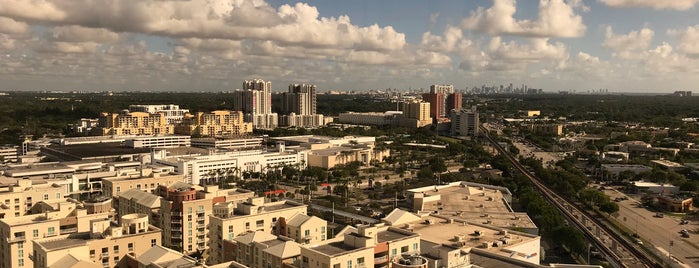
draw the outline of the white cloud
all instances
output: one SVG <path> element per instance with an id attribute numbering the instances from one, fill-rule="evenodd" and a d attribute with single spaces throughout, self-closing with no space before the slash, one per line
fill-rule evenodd
<path id="1" fill-rule="evenodd" d="M 539 5 L 539 12 L 537 20 L 517 20 L 513 17 L 516 12 L 516 4 L 514 0 L 495 0 L 493 6 L 487 9 L 480 7 L 467 18 L 462 21 L 462 25 L 464 28 L 495 35 L 505 34 L 532 37 L 579 37 L 583 35 L 586 29 L 581 16 L 575 13 L 574 7 L 586 8 L 578 1 L 573 1 L 569 4 L 561 0 L 540 0 Z"/>
<path id="2" fill-rule="evenodd" d="M 683 10 L 687 10 L 693 8 L 699 1 L 699 0 L 597 0 L 611 7 L 623 7 L 642 8 L 665 9 Z"/>
<path id="3" fill-rule="evenodd" d="M 444 32 L 444 36 L 433 35 L 429 32 L 425 32 L 422 37 L 421 43 L 420 47 L 428 51 L 445 52 L 449 52 L 454 50 L 459 41 L 463 40 L 463 33 L 460 28 L 448 25 Z"/>
<path id="4" fill-rule="evenodd" d="M 620 57 L 628 57 L 631 52 L 642 50 L 648 48 L 654 36 L 654 31 L 648 28 L 643 28 L 638 31 L 632 31 L 627 34 L 614 34 L 613 30 L 611 26 L 607 26 L 605 29 L 605 39 L 603 43 L 604 47 L 608 48 Z"/>
<path id="5" fill-rule="evenodd" d="M 20 34 L 27 33 L 29 29 L 28 25 L 25 23 L 16 21 L 13 19 L 5 17 L 0 17 L 0 33 L 13 34 Z"/>
<path id="6" fill-rule="evenodd" d="M 92 28 L 101 28 L 116 32 L 128 32 L 141 33 L 179 38 L 190 38 L 242 40 L 268 40 L 287 46 L 324 47 L 381 51 L 402 49 L 405 44 L 405 35 L 397 32 L 390 26 L 382 27 L 375 25 L 360 27 L 352 24 L 348 16 L 332 17 L 320 17 L 317 8 L 304 3 L 298 3 L 294 5 L 282 5 L 276 10 L 264 2 L 234 1 L 218 0 L 160 1 L 122 0 L 121 1 L 97 0 L 86 1 L 62 0 L 48 1 L 44 0 L 30 1 L 0 0 L 0 16 L 6 16 L 18 21 L 35 23 L 61 25 L 74 25 Z"/>
<path id="7" fill-rule="evenodd" d="M 694 26 L 690 26 L 685 29 L 672 29 L 668 30 L 668 34 L 675 37 L 679 38 L 680 43 L 678 47 L 679 51 L 689 56 L 699 58 L 699 24 Z"/>
<path id="8" fill-rule="evenodd" d="M 518 44 L 513 41 L 507 42 L 503 42 L 499 36 L 492 38 L 488 48 L 489 54 L 492 58 L 509 61 L 529 61 L 552 60 L 563 59 L 566 55 L 566 46 L 559 42 L 557 42 L 551 45 L 546 38 L 530 38 L 528 44 Z"/>

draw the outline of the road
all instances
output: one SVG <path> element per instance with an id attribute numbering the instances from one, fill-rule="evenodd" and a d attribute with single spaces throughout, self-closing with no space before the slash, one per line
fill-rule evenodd
<path id="1" fill-rule="evenodd" d="M 695 221 L 690 221 L 690 223 L 685 225 L 679 225 L 680 219 L 668 216 L 661 218 L 654 217 L 655 213 L 637 205 L 640 201 L 627 196 L 629 200 L 618 201 L 619 209 L 619 214 L 616 218 L 617 222 L 625 226 L 633 232 L 637 232 L 641 238 L 649 247 L 654 248 L 665 256 L 668 256 L 668 251 L 673 257 L 674 266 L 681 267 L 699 267 L 699 235 L 692 231 L 699 229 L 699 223 Z M 618 197 L 622 197 L 626 195 L 614 189 L 607 189 L 603 191 L 613 200 Z M 681 238 L 679 231 L 686 228 L 691 233 L 689 238 Z M 669 245 L 672 240 L 673 246 Z M 667 257 L 663 261 L 667 262 Z"/>

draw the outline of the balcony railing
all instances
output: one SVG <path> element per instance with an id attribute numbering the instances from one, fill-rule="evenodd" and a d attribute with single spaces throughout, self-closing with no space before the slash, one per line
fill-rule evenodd
<path id="1" fill-rule="evenodd" d="M 386 256 L 376 257 L 375 256 L 374 263 L 377 264 L 383 263 L 388 261 L 389 257 L 388 255 L 384 255 Z"/>
<path id="2" fill-rule="evenodd" d="M 74 228 L 64 228 L 59 230 L 59 231 L 61 235 L 70 233 L 74 233 L 78 231 L 77 227 L 72 227 Z"/>
<path id="3" fill-rule="evenodd" d="M 13 238 L 7 238 L 7 242 L 10 243 L 21 242 L 26 241 L 26 236 L 16 236 Z"/>

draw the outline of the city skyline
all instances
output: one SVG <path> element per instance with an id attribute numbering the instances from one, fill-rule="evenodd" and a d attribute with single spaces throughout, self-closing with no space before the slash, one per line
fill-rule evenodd
<path id="1" fill-rule="evenodd" d="M 551 92 L 572 90 L 583 91 L 603 88 L 613 92 L 649 93 L 694 90 L 699 80 L 699 16 L 697 0 L 569 0 L 514 1 L 510 0 L 478 1 L 442 1 L 435 3 L 404 1 L 299 2 L 282 0 L 231 1 L 227 0 L 158 1 L 74 1 L 64 0 L 21 2 L 0 0 L 0 47 L 3 51 L 0 67 L 0 90 L 95 90 L 220 91 L 240 89 L 240 81 L 257 78 L 275 82 L 275 92 L 283 91 L 283 85 L 305 83 L 317 85 L 319 91 L 426 88 L 433 84 L 449 84 L 460 90 L 482 85 L 525 84 Z"/>

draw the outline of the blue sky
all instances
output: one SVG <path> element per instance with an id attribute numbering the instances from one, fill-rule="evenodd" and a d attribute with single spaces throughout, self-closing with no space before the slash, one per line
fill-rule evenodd
<path id="1" fill-rule="evenodd" d="M 347 90 L 428 88 L 430 84 L 454 84 L 459 90 L 481 85 L 522 84 L 552 92 L 563 90 L 584 91 L 603 88 L 619 92 L 669 92 L 677 90 L 694 90 L 699 83 L 699 0 L 524 0 L 424 1 L 411 0 L 363 1 L 205 0 L 120 0 L 62 0 L 28 1 L 0 0 L 0 90 L 135 90 L 210 91 L 235 90 L 246 79 L 259 78 L 272 81 L 274 90 L 282 91 L 288 83 L 314 83 L 322 90 Z"/>

